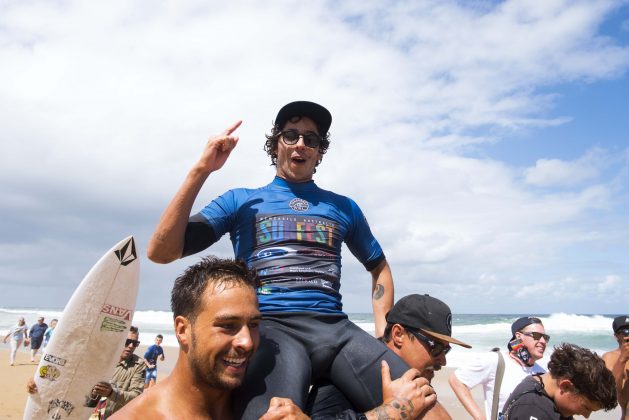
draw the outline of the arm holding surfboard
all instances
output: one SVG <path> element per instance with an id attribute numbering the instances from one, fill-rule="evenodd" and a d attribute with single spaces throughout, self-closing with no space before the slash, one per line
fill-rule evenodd
<path id="1" fill-rule="evenodd" d="M 153 261 L 159 263 L 169 263 L 182 257 L 186 229 L 193 204 L 199 192 L 209 175 L 222 167 L 239 140 L 238 136 L 233 136 L 232 133 L 241 125 L 242 121 L 237 121 L 221 134 L 210 138 L 207 143 L 200 158 L 192 168 L 181 186 L 165 210 L 148 244 L 147 256 Z"/>

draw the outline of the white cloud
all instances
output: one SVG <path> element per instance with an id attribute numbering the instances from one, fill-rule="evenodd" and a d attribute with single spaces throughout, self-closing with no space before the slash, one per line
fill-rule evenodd
<path id="1" fill-rule="evenodd" d="M 543 187 L 566 186 L 582 185 L 584 181 L 588 181 L 597 178 L 608 163 L 610 159 L 602 149 L 594 148 L 589 151 L 585 155 L 574 161 L 566 161 L 558 159 L 541 159 L 537 161 L 535 166 L 524 170 L 524 174 L 525 182 L 532 185 Z"/>
<path id="2" fill-rule="evenodd" d="M 617 185 L 611 185 L 603 175 L 610 167 L 607 150 L 595 149 L 572 161 L 546 156 L 524 172 L 499 161 L 469 156 L 466 152 L 504 141 L 520 128 L 537 129 L 569 123 L 571 116 L 552 115 L 557 95 L 552 86 L 577 81 L 590 83 L 622 75 L 629 65 L 629 48 L 597 32 L 602 20 L 617 8 L 615 1 L 546 1 L 533 8 L 525 1 L 509 1 L 477 8 L 447 1 L 381 3 L 357 1 L 339 2 L 332 11 L 328 4 L 315 2 L 289 8 L 285 2 L 207 4 L 203 2 L 10 3 L 0 15 L 0 135 L 4 149 L 0 157 L 0 172 L 5 246 L 34 241 L 41 272 L 59 263 L 59 255 L 47 258 L 43 239 L 54 238 L 55 248 L 71 247 L 90 237 L 90 250 L 105 249 L 133 230 L 144 245 L 153 226 L 208 137 L 242 117 L 241 142 L 222 171 L 211 176 L 198 199 L 195 209 L 230 187 L 266 184 L 274 172 L 262 150 L 263 137 L 280 105 L 299 97 L 320 101 L 333 111 L 332 146 L 315 178 L 322 187 L 352 196 L 361 205 L 393 265 L 400 291 L 451 283 L 453 290 L 502 293 L 500 284 L 524 282 L 523 272 L 555 261 L 571 244 L 606 240 L 609 230 L 579 229 L 591 214 L 614 208 Z M 346 253 L 344 268 L 349 278 L 367 276 Z M 354 289 L 369 290 L 363 281 L 344 284 L 346 299 L 357 309 L 351 296 Z M 15 253 L 14 273 L 33 262 L 25 254 Z M 154 278 L 174 269 L 147 265 Z M 13 277 L 6 267 L 0 283 Z M 541 193 L 530 186 L 557 188 Z M 483 288 L 471 283 L 483 278 Z"/>
<path id="3" fill-rule="evenodd" d="M 623 290 L 625 288 L 621 287 L 620 288 L 622 280 L 619 276 L 615 275 L 607 275 L 602 281 L 598 283 L 598 289 L 599 293 L 607 293 L 611 292 L 615 293 L 619 290 Z"/>

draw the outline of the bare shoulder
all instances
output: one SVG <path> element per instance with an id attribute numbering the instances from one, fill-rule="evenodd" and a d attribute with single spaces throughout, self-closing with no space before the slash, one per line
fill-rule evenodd
<path id="1" fill-rule="evenodd" d="M 127 419 L 144 419 L 148 418 L 155 419 L 161 419 L 165 418 L 161 412 L 160 406 L 163 400 L 160 396 L 161 393 L 157 386 L 147 391 L 144 392 L 124 406 L 121 410 L 117 411 L 111 418 L 111 420 Z"/>
<path id="2" fill-rule="evenodd" d="M 613 366 L 619 357 L 620 352 L 619 348 L 611 351 L 604 353 L 602 357 L 607 367 L 611 369 L 611 366 Z"/>

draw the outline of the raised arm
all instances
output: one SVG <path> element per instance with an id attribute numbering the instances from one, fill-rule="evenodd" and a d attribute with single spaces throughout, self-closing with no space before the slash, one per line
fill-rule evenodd
<path id="1" fill-rule="evenodd" d="M 457 397 L 464 407 L 472 417 L 473 419 L 478 420 L 485 420 L 485 416 L 484 412 L 475 402 L 470 389 L 458 379 L 454 373 L 452 373 L 449 378 L 449 383 L 452 389 Z"/>
<path id="2" fill-rule="evenodd" d="M 372 277 L 372 305 L 374 314 L 375 328 L 375 337 L 381 337 L 384 333 L 386 322 L 385 317 L 387 312 L 392 308 L 394 297 L 394 288 L 392 274 L 389 266 L 386 260 L 383 260 L 376 268 L 371 271 Z"/>
<path id="3" fill-rule="evenodd" d="M 238 137 L 231 134 L 241 125 L 242 121 L 238 121 L 228 128 L 222 134 L 210 138 L 207 143 L 200 158 L 190 170 L 181 186 L 163 213 L 148 245 L 147 256 L 153 261 L 159 263 L 168 263 L 181 258 L 184 246 L 184 241 L 187 224 L 195 200 L 201 188 L 209 175 L 213 172 L 221 168 L 238 142 Z"/>

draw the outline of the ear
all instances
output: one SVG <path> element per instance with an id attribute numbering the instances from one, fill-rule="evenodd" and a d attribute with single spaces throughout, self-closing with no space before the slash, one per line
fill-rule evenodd
<path id="1" fill-rule="evenodd" d="M 558 380 L 558 389 L 559 387 L 561 393 L 574 393 L 574 385 L 569 379 L 563 378 Z"/>
<path id="2" fill-rule="evenodd" d="M 404 329 L 400 324 L 394 324 L 391 331 L 391 340 L 396 347 L 401 347 L 404 341 L 408 338 L 407 333 Z"/>
<path id="3" fill-rule="evenodd" d="M 191 341 L 191 330 L 192 326 L 189 320 L 185 317 L 181 316 L 177 316 L 174 321 L 174 327 L 175 333 L 177 340 L 182 348 L 185 352 Z M 183 349 L 186 348 L 186 350 Z"/>

